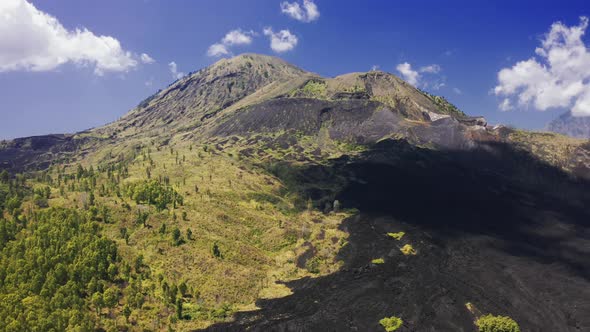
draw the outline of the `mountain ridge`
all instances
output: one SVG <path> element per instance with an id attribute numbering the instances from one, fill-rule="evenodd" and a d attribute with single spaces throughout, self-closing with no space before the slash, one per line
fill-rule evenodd
<path id="1" fill-rule="evenodd" d="M 308 98 L 310 103 L 327 107 L 333 111 L 322 114 L 339 116 L 340 107 L 355 104 L 362 109 L 364 103 L 374 105 L 372 115 L 364 117 L 365 123 L 339 123 L 319 121 L 328 127 L 316 126 L 315 136 L 326 129 L 328 137 L 332 134 L 349 143 L 370 144 L 391 136 L 402 137 L 416 144 L 431 144 L 444 148 L 469 148 L 486 141 L 508 141 L 536 154 L 541 159 L 569 170 L 589 167 L 582 157 L 588 154 L 580 141 L 552 136 L 554 140 L 571 147 L 557 154 L 548 152 L 555 149 L 553 143 L 542 135 L 530 134 L 500 126 L 489 126 L 483 117 L 468 117 L 445 99 L 419 90 L 392 74 L 380 71 L 347 73 L 329 79 L 303 70 L 277 57 L 247 53 L 228 59 L 223 59 L 173 82 L 166 88 L 149 97 L 119 119 L 106 125 L 70 135 L 66 141 L 48 139 L 54 145 L 46 144 L 46 149 L 18 149 L 16 141 L 3 142 L 6 152 L 0 155 L 0 165 L 5 168 L 16 165 L 45 166 L 55 159 L 75 157 L 73 150 L 89 151 L 118 142 L 126 142 L 128 146 L 148 140 L 167 141 L 206 141 L 225 131 L 220 129 L 232 122 L 239 122 L 255 112 L 266 114 L 258 120 L 273 119 L 272 113 L 281 109 L 264 107 L 282 99 L 284 105 L 301 103 L 302 98 Z M 302 123 L 317 121 L 318 116 L 299 107 L 299 117 L 292 119 Z M 258 122 L 269 129 L 278 124 Z M 42 136 L 28 140 L 44 140 Z M 347 127 L 348 133 L 342 131 Z"/>
<path id="2" fill-rule="evenodd" d="M 590 116 L 584 117 L 575 117 L 570 110 L 552 121 L 547 125 L 547 129 L 550 131 L 561 134 L 570 136 L 576 138 L 583 138 L 590 139 Z"/>

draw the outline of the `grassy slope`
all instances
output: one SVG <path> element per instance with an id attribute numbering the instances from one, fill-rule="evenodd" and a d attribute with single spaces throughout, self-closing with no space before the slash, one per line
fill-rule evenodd
<path id="1" fill-rule="evenodd" d="M 288 295 L 289 288 L 274 282 L 332 273 L 341 265 L 334 258 L 346 240 L 346 234 L 337 228 L 341 220 L 350 214 L 345 212 L 324 214 L 316 210 L 296 208 L 294 202 L 307 199 L 288 191 L 278 179 L 262 168 L 254 165 L 273 159 L 277 160 L 290 151 L 270 150 L 249 160 L 238 160 L 237 151 L 242 148 L 239 142 L 221 151 L 211 145 L 181 145 L 157 147 L 149 144 L 139 149 L 121 144 L 103 149 L 85 158 L 82 165 L 96 169 L 120 158 L 128 161 L 128 177 L 121 180 L 121 185 L 147 179 L 147 167 L 153 180 L 167 175 L 175 190 L 184 197 L 184 206 L 158 212 L 152 207 L 146 207 L 151 212 L 146 226 L 136 225 L 135 220 L 139 207 L 128 197 L 117 198 L 114 190 L 101 197 L 99 189 L 95 190 L 96 206 L 108 208 L 111 222 L 105 225 L 104 232 L 107 237 L 116 241 L 125 260 L 131 265 L 141 254 L 149 272 L 143 284 L 147 301 L 141 310 L 134 310 L 131 316 L 131 325 L 135 328 L 164 328 L 174 316 L 174 308 L 164 303 L 161 279 L 169 284 L 187 283 L 192 296 L 184 299 L 184 312 L 193 318 L 171 324 L 182 330 L 205 327 L 213 322 L 225 319 L 232 311 L 253 309 L 255 299 Z M 70 193 L 64 185 L 65 197 L 60 194 L 59 186 L 53 183 L 50 205 L 84 208 L 89 195 L 77 189 Z M 319 258 L 312 269 L 297 266 L 297 259 L 310 245 L 320 249 Z M 185 244 L 174 246 L 171 233 L 174 226 L 180 228 Z M 109 186 L 105 172 L 98 174 L 97 187 Z M 223 259 L 212 256 L 212 245 L 218 243 Z M 120 234 L 121 227 L 127 228 L 129 235 L 128 245 Z M 65 174 L 76 172 L 75 164 L 65 168 Z M 167 233 L 161 235 L 159 228 L 166 222 Z M 32 186 L 46 186 L 45 182 L 31 181 Z M 55 180 L 58 176 L 56 167 L 49 173 Z M 191 228 L 192 240 L 187 239 L 186 231 Z M 128 300 L 122 298 L 117 313 Z M 310 151 L 314 144 L 308 142 Z M 181 216 L 186 212 L 186 220 Z M 125 321 L 118 320 L 120 326 Z"/>
<path id="2" fill-rule="evenodd" d="M 574 138 L 558 134 L 546 132 L 535 132 L 520 130 L 513 130 L 508 136 L 509 141 L 513 143 L 517 147 L 528 151 L 540 159 L 551 165 L 561 168 L 567 171 L 571 171 L 573 166 L 570 162 L 573 154 L 577 148 L 581 147 L 588 140 Z"/>

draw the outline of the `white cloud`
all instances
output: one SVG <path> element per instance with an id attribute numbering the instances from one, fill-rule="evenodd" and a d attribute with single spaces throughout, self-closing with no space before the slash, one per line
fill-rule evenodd
<path id="1" fill-rule="evenodd" d="M 208 48 L 207 55 L 212 57 L 216 57 L 229 54 L 229 52 L 226 46 L 222 44 L 218 43 L 215 43 Z"/>
<path id="2" fill-rule="evenodd" d="M 276 52 L 280 53 L 292 50 L 296 46 L 298 42 L 298 38 L 288 30 L 282 30 L 276 33 L 269 27 L 264 29 L 263 33 L 270 38 L 271 44 L 271 49 Z"/>
<path id="3" fill-rule="evenodd" d="M 371 71 L 378 71 L 380 68 L 380 66 L 378 65 L 374 65 L 371 67 Z"/>
<path id="4" fill-rule="evenodd" d="M 552 108 L 571 108 L 573 114 L 577 116 L 590 116 L 590 51 L 584 43 L 582 38 L 588 26 L 588 17 L 580 17 L 580 25 L 569 27 L 560 22 L 553 23 L 549 31 L 541 41 L 541 46 L 535 50 L 536 55 L 527 60 L 518 62 L 510 68 L 504 68 L 498 74 L 498 84 L 494 89 L 495 95 L 504 97 L 499 109 L 507 110 L 512 108 L 512 101 L 514 97 L 522 108 L 531 105 L 536 109 L 542 111 Z"/>
<path id="5" fill-rule="evenodd" d="M 229 47 L 235 45 L 248 45 L 252 43 L 252 37 L 256 34 L 252 31 L 242 31 L 241 29 L 237 29 L 229 32 L 224 36 L 220 42 L 213 44 L 208 48 L 207 55 L 214 57 L 222 56 L 230 54 Z"/>
<path id="6" fill-rule="evenodd" d="M 439 90 L 447 85 L 445 84 L 447 83 L 438 81 L 436 82 L 432 85 L 433 90 Z"/>
<path id="7" fill-rule="evenodd" d="M 500 103 L 499 107 L 501 111 L 508 111 L 513 109 L 513 107 L 511 103 L 509 98 L 504 98 L 502 102 Z"/>
<path id="8" fill-rule="evenodd" d="M 239 30 L 233 30 L 227 33 L 223 39 L 222 38 L 222 43 L 225 45 L 241 45 L 250 44 L 252 41 L 252 32 L 244 32 L 238 29 Z"/>
<path id="9" fill-rule="evenodd" d="M 434 90 L 438 90 L 446 85 L 444 81 L 445 81 L 445 77 L 433 79 L 429 82 L 423 79 L 425 74 L 430 76 L 438 74 L 442 69 L 438 64 L 433 64 L 426 66 L 421 67 L 417 70 L 413 69 L 411 64 L 406 62 L 399 64 L 395 67 L 398 71 L 407 82 L 416 87 L 426 88 L 431 85 Z"/>
<path id="10" fill-rule="evenodd" d="M 318 19 L 320 15 L 317 5 L 311 0 L 304 0 L 302 7 L 299 3 L 295 2 L 290 3 L 285 1 L 280 4 L 282 13 L 286 14 L 295 19 L 302 22 L 310 22 Z"/>
<path id="11" fill-rule="evenodd" d="M 101 75 L 105 72 L 125 72 L 137 66 L 138 62 L 138 56 L 124 50 L 118 40 L 110 36 L 98 36 L 84 28 L 80 29 L 68 30 L 54 17 L 37 9 L 34 5 L 24 0 L 0 0 L 0 72 L 21 70 L 32 71 L 47 71 L 52 70 L 66 63 L 72 63 L 82 66 L 93 66 L 95 74 Z"/>
<path id="12" fill-rule="evenodd" d="M 441 68 L 438 64 L 434 64 L 426 66 L 420 68 L 420 72 L 423 73 L 430 73 L 434 74 L 440 72 Z"/>
<path id="13" fill-rule="evenodd" d="M 147 54 L 146 53 L 142 53 L 140 57 L 141 62 L 145 64 L 151 64 L 155 62 L 155 60 Z"/>
<path id="14" fill-rule="evenodd" d="M 185 73 L 181 72 L 178 71 L 177 64 L 173 61 L 168 64 L 168 65 L 173 78 L 178 79 L 179 79 L 185 76 Z"/>
<path id="15" fill-rule="evenodd" d="M 462 90 L 461 90 L 458 88 L 454 87 L 453 90 L 453 92 L 457 94 L 457 95 L 461 95 L 462 94 Z"/>
<path id="16" fill-rule="evenodd" d="M 413 70 L 411 65 L 407 62 L 399 64 L 398 64 L 396 68 L 400 73 L 404 79 L 405 80 L 410 84 L 416 87 L 418 86 L 420 75 L 417 71 Z"/>

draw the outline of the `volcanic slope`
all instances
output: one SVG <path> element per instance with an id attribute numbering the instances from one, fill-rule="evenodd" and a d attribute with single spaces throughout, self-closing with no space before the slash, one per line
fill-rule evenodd
<path id="1" fill-rule="evenodd" d="M 535 133 L 488 125 L 484 118 L 467 116 L 445 99 L 416 89 L 394 75 L 383 72 L 353 73 L 327 79 L 270 56 L 243 54 L 187 75 L 145 100 L 119 120 L 105 126 L 70 135 L 52 135 L 1 142 L 0 165 L 10 171 L 1 220 L 10 232 L 3 242 L 5 266 L 12 264 L 8 259 L 37 228 L 28 221 L 59 208 L 78 210 L 118 249 L 111 271 L 79 294 L 96 329 L 161 330 L 277 330 L 281 331 L 334 330 L 380 331 L 380 319 L 394 315 L 405 321 L 399 331 L 477 331 L 474 321 L 483 314 L 510 315 L 526 331 L 583 331 L 590 327 L 587 317 L 590 261 L 588 219 L 590 145 L 585 141 L 548 133 Z M 2 307 L 10 325 L 27 329 L 21 318 L 40 308 L 18 306 L 30 293 L 51 303 L 55 289 L 35 285 L 23 292 L 13 289 L 22 285 L 0 286 L 0 293 L 16 304 Z M 100 302 L 108 288 L 116 291 L 117 301 L 106 307 Z"/>

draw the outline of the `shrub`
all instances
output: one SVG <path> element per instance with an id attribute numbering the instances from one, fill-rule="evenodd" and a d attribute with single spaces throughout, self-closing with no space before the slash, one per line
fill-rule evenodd
<path id="1" fill-rule="evenodd" d="M 219 247 L 216 242 L 215 244 L 214 242 L 212 249 L 212 253 L 214 257 L 218 258 L 222 258 L 222 255 Z"/>
<path id="2" fill-rule="evenodd" d="M 378 259 L 373 259 L 371 262 L 371 263 L 376 264 L 384 264 L 384 259 L 382 258 L 376 258 Z"/>
<path id="3" fill-rule="evenodd" d="M 306 269 L 311 273 L 316 274 L 320 273 L 320 267 L 321 261 L 320 257 L 316 256 L 307 261 L 306 265 Z"/>
<path id="4" fill-rule="evenodd" d="M 417 252 L 413 247 L 412 245 L 408 244 L 406 244 L 400 249 L 403 254 L 406 255 L 416 255 L 417 253 Z"/>
<path id="5" fill-rule="evenodd" d="M 182 244 L 183 242 L 180 229 L 177 227 L 175 227 L 172 232 L 172 234 L 174 245 L 178 246 Z"/>
<path id="6" fill-rule="evenodd" d="M 380 320 L 379 323 L 384 327 L 385 331 L 390 332 L 395 331 L 401 327 L 403 323 L 402 319 L 399 318 L 394 316 L 390 316 L 392 317 L 387 317 Z"/>
<path id="7" fill-rule="evenodd" d="M 151 180 L 130 184 L 127 191 L 129 196 L 135 200 L 138 205 L 143 203 L 152 205 L 156 207 L 159 212 L 167 208 L 169 204 L 172 204 L 174 209 L 177 204 L 183 205 L 183 198 L 171 187 L 154 180 Z"/>
<path id="8" fill-rule="evenodd" d="M 388 236 L 396 240 L 400 241 L 405 234 L 405 232 L 401 231 L 402 232 L 392 233 L 387 233 Z"/>
<path id="9" fill-rule="evenodd" d="M 520 329 L 517 323 L 511 318 L 507 316 L 496 316 L 489 314 L 481 317 L 477 319 L 476 324 L 480 332 L 520 332 Z"/>

